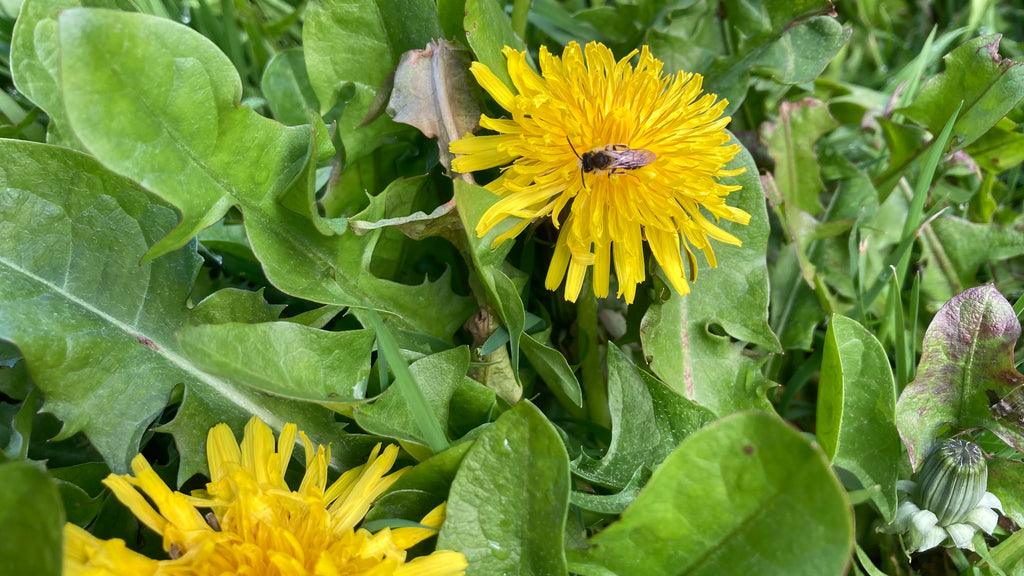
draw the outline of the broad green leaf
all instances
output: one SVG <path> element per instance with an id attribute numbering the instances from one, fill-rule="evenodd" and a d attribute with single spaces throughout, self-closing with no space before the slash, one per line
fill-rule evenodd
<path id="1" fill-rule="evenodd" d="M 82 150 L 82 145 L 70 130 L 61 93 L 58 51 L 57 17 L 60 11 L 76 7 L 89 6 L 113 8 L 118 7 L 117 0 L 26 0 L 23 4 L 21 13 L 16 22 L 10 48 L 12 78 L 17 89 L 46 111 L 49 118 L 47 141 L 54 144 Z M 126 2 L 122 8 L 131 9 Z"/>
<path id="2" fill-rule="evenodd" d="M 454 180 L 455 195 L 459 215 L 462 220 L 466 238 L 470 248 L 473 261 L 477 268 L 501 266 L 513 245 L 513 241 L 507 241 L 497 246 L 493 246 L 494 240 L 521 221 L 517 218 L 506 218 L 491 229 L 482 237 L 476 236 L 476 226 L 488 208 L 500 199 L 497 195 L 483 187 L 468 183 L 460 179 Z"/>
<path id="3" fill-rule="evenodd" d="M 388 503 L 392 494 L 397 495 L 404 503 L 429 503 L 428 510 L 447 500 L 451 485 L 455 477 L 463 458 L 473 444 L 472 442 L 463 442 L 434 455 L 412 467 L 403 474 L 374 505 L 366 518 L 385 518 L 376 512 L 378 504 Z"/>
<path id="4" fill-rule="evenodd" d="M 1018 529 L 1003 541 L 989 550 L 990 555 L 984 559 L 990 564 L 983 572 L 984 576 L 1024 576 L 1024 530 Z M 985 539 L 978 533 L 975 537 L 975 542 Z"/>
<path id="5" fill-rule="evenodd" d="M 466 377 L 470 359 L 468 348 L 463 346 L 422 358 L 411 364 L 409 368 L 436 419 L 443 424 L 449 423 L 451 412 L 465 411 L 459 418 L 467 417 L 477 420 L 476 424 L 484 423 L 494 403 L 494 393 Z M 426 440 L 412 416 L 405 398 L 398 387 L 401 383 L 395 382 L 379 397 L 371 403 L 355 406 L 354 417 L 359 426 L 371 433 L 428 446 Z M 464 402 L 457 406 L 452 400 L 459 388 L 468 388 Z M 472 393 L 478 390 L 482 395 Z"/>
<path id="6" fill-rule="evenodd" d="M 289 128 L 239 105 L 240 83 L 231 62 L 207 39 L 179 24 L 144 15 L 77 9 L 63 11 L 59 19 L 69 30 L 61 33 L 63 87 L 69 119 L 82 142 L 107 166 L 141 183 L 182 210 L 183 222 L 148 252 L 151 258 L 179 246 L 217 220 L 234 204 L 241 208 L 250 243 L 269 281 L 286 293 L 317 302 L 344 306 L 373 307 L 399 315 L 401 326 L 448 339 L 471 312 L 469 300 L 452 294 L 447 276 L 412 287 L 376 277 L 366 267 L 379 234 L 324 236 L 306 218 L 276 202 L 295 176 L 309 175 L 313 150 L 320 150 L 320 143 L 310 143 L 314 131 L 308 126 Z M 424 318 L 425 308 L 435 313 Z"/>
<path id="7" fill-rule="evenodd" d="M 455 180 L 455 199 L 473 264 L 491 305 L 497 312 L 509 335 L 511 367 L 518 386 L 518 366 L 519 344 L 525 325 L 525 309 L 516 286 L 501 269 L 505 257 L 514 245 L 513 241 L 507 241 L 496 247 L 492 246 L 495 238 L 519 221 L 514 218 L 506 219 L 481 238 L 476 235 L 476 226 L 486 209 L 498 199 L 496 195 L 482 187 Z M 518 400 L 518 392 L 513 396 L 503 395 L 511 404 Z"/>
<path id="8" fill-rule="evenodd" d="M 507 72 L 506 61 L 501 51 L 507 46 L 520 51 L 525 50 L 525 44 L 514 32 L 504 10 L 504 2 L 500 0 L 466 0 L 463 25 L 467 42 L 480 62 L 485 65 L 510 88 L 515 89 Z"/>
<path id="9" fill-rule="evenodd" d="M 575 20 L 589 23 L 600 32 L 605 39 L 605 43 L 617 54 L 622 53 L 629 47 L 636 46 L 638 39 L 642 39 L 643 31 L 638 26 L 639 22 L 633 17 L 634 7 L 620 3 L 614 6 L 608 5 L 592 5 L 588 8 L 576 12 L 572 15 Z M 645 37 L 655 55 L 661 58 L 662 52 L 655 49 L 652 35 Z M 652 28 L 649 32 L 656 32 Z"/>
<path id="10" fill-rule="evenodd" d="M 762 125 L 761 136 L 768 148 L 768 153 L 775 161 L 774 179 L 787 207 L 792 207 L 816 216 L 823 210 L 818 196 L 824 190 L 818 161 L 813 144 L 825 133 L 837 126 L 824 102 L 813 99 L 805 99 L 797 103 L 783 102 L 780 106 L 779 115 L 775 122 Z"/>
<path id="11" fill-rule="evenodd" d="M 4 537 L 0 539 L 0 573 L 12 575 L 57 576 L 61 575 L 64 512 L 56 486 L 39 464 L 25 461 L 0 464 L 0 485 L 3 489 L 0 493 L 0 526 L 4 526 Z"/>
<path id="12" fill-rule="evenodd" d="M 972 143 L 994 126 L 1024 98 L 1024 67 L 1023 63 L 999 56 L 1000 35 L 989 35 L 975 38 L 959 46 L 944 57 L 946 70 L 930 80 L 910 106 L 901 111 L 909 117 L 926 127 L 934 134 L 938 134 L 962 101 L 963 108 L 953 127 L 954 148 L 960 149 Z"/>
<path id="13" fill-rule="evenodd" d="M 811 19 L 820 14 L 825 14 L 834 10 L 833 6 L 825 0 L 767 0 L 757 3 L 751 3 L 740 0 L 725 0 L 725 5 L 730 23 L 741 35 L 740 40 L 749 45 L 758 45 L 766 39 L 778 36 L 785 28 L 793 23 Z"/>
<path id="14" fill-rule="evenodd" d="M 764 197 L 752 158 L 743 150 L 727 167 L 747 169 L 739 176 L 722 179 L 723 183 L 743 185 L 743 189 L 731 194 L 727 202 L 751 213 L 751 223 L 745 226 L 723 221 L 720 226 L 744 243 L 739 248 L 712 241 L 719 268 L 701 268 L 690 294 L 682 296 L 672 293 L 667 301 L 652 305 L 644 316 L 640 332 L 644 352 L 654 372 L 676 392 L 710 409 L 719 416 L 749 408 L 772 409 L 763 392 L 770 385 L 761 375 L 757 363 L 744 353 L 745 342 L 752 342 L 774 351 L 779 350 L 779 343 L 767 324 L 768 283 L 765 257 L 769 227 Z M 720 336 L 708 329 L 716 327 L 730 336 Z"/>
<path id="15" fill-rule="evenodd" d="M 1005 459 L 993 459 L 988 461 L 988 490 L 999 498 L 1005 515 L 1013 520 L 1020 526 L 1024 525 L 1024 462 Z"/>
<path id="16" fill-rule="evenodd" d="M 23 0 L 2 0 L 0 3 L 0 14 L 8 20 L 13 21 L 16 19 L 21 7 L 23 3 Z"/>
<path id="17" fill-rule="evenodd" d="M 714 415 L 708 410 L 681 396 L 656 379 L 639 371 L 615 345 L 609 345 L 607 355 L 608 385 L 608 401 L 612 427 L 612 437 L 605 455 L 599 461 L 582 454 L 573 464 L 574 473 L 598 484 L 624 489 L 640 469 L 654 470 L 684 438 L 706 424 L 714 420 Z"/>
<path id="18" fill-rule="evenodd" d="M 276 428 L 293 421 L 316 439 L 333 438 L 339 429 L 328 411 L 269 397 L 209 375 L 186 359 L 174 334 L 192 319 L 185 305 L 199 263 L 194 244 L 148 263 L 138 264 L 150 244 L 165 235 L 178 220 L 173 210 L 126 179 L 113 175 L 88 156 L 66 149 L 18 141 L 0 142 L 0 338 L 14 342 L 23 353 L 34 381 L 47 398 L 44 408 L 65 422 L 57 441 L 83 431 L 115 472 L 125 472 L 148 425 L 164 410 L 175 388 L 184 383 L 184 400 L 175 418 L 190 421 L 194 442 L 176 435 L 182 459 L 180 474 L 186 479 L 206 466 L 201 442 L 209 428 L 221 421 L 240 426 L 255 413 Z"/>
<path id="19" fill-rule="evenodd" d="M 324 0 L 307 8 L 302 34 L 307 68 L 312 85 L 321 106 L 321 113 L 326 114 L 340 103 L 345 107 L 338 121 L 338 132 L 343 142 L 346 161 L 351 163 L 377 147 L 383 135 L 403 129 L 384 114 L 367 125 L 362 125 L 374 102 L 378 91 L 405 51 L 425 47 L 428 42 L 442 36 L 436 6 L 429 0 Z M 339 101 L 339 96 L 353 95 L 346 101 Z"/>
<path id="20" fill-rule="evenodd" d="M 900 455 L 900 443 L 895 424 L 896 390 L 887 355 L 880 342 L 857 322 L 834 313 L 827 331 L 819 381 L 816 432 L 822 448 L 833 464 L 854 474 L 866 489 L 878 484 L 882 489 L 871 498 L 887 523 L 894 520 L 898 503 L 896 489 Z"/>
<path id="21" fill-rule="evenodd" d="M 276 119 L 290 127 L 308 123 L 310 110 L 318 112 L 320 107 L 316 94 L 313 90 L 307 71 L 302 48 L 293 48 L 276 53 L 267 64 L 261 82 L 261 89 Z"/>
<path id="22" fill-rule="evenodd" d="M 555 576 L 567 574 L 563 545 L 565 519 L 568 508 L 570 478 L 567 453 L 557 432 L 542 412 L 527 401 L 522 401 L 484 430 L 466 454 L 452 484 L 448 499 L 446 521 L 439 535 L 437 547 L 462 552 L 468 561 L 467 576 L 491 576 L 497 574 L 530 576 L 540 574 Z"/>
<path id="23" fill-rule="evenodd" d="M 570 555 L 571 570 L 582 575 L 713 576 L 728 574 L 756 574 L 760 576 L 818 576 L 844 573 L 853 545 L 853 518 L 846 497 L 820 449 L 797 431 L 772 415 L 754 412 L 731 415 L 690 435 L 662 464 L 621 519 L 590 539 L 590 548 Z"/>
<path id="24" fill-rule="evenodd" d="M 1013 365 L 1013 350 L 1022 330 L 1012 308 L 992 284 L 969 289 L 951 299 L 937 313 L 926 331 L 915 379 L 904 389 L 897 403 L 897 427 L 915 469 L 922 463 L 941 428 L 947 425 L 956 431 L 979 427 L 987 428 L 1019 451 L 1024 449 L 1024 431 L 1013 426 L 1013 416 L 998 421 L 991 412 L 989 394 L 1001 398 L 1017 386 L 1024 385 L 1024 377 Z"/>
<path id="25" fill-rule="evenodd" d="M 644 40 L 649 45 L 652 55 L 665 63 L 666 70 L 673 70 L 705 74 L 713 64 L 716 54 L 712 47 L 716 41 L 703 19 L 695 15 L 690 18 L 673 19 L 665 28 L 650 28 L 645 33 Z M 603 7 L 595 10 L 606 10 L 604 17 L 621 26 L 626 24 L 618 10 L 610 7 Z M 730 94 L 723 93 L 724 85 L 710 86 L 705 83 L 706 91 L 730 100 L 730 105 L 733 100 Z"/>
<path id="26" fill-rule="evenodd" d="M 371 330 L 353 330 L 341 332 L 328 332 L 289 322 L 266 322 L 254 324 L 235 323 L 212 325 L 188 326 L 179 332 L 178 339 L 189 360 L 204 371 L 275 396 L 319 403 L 325 405 L 363 400 L 370 371 L 370 355 L 375 336 Z"/>
<path id="27" fill-rule="evenodd" d="M 365 516 L 360 526 L 371 532 L 375 532 L 385 527 L 395 528 L 400 527 L 418 527 L 420 519 L 426 516 L 433 509 L 444 501 L 427 492 L 413 489 L 397 491 L 391 491 L 375 500 L 373 506 Z"/>

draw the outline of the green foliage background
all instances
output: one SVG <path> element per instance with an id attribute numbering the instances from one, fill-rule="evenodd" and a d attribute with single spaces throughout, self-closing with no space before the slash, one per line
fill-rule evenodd
<path id="1" fill-rule="evenodd" d="M 170 484 L 188 490 L 204 483 L 206 432 L 221 421 L 237 432 L 254 413 L 276 429 L 293 421 L 316 442 L 332 444 L 333 474 L 359 464 L 377 441 L 398 442 L 413 469 L 370 512 L 374 526 L 413 518 L 446 499 L 449 515 L 435 545 L 465 553 L 472 575 L 1024 574 L 1024 417 L 996 418 L 990 398 L 1024 396 L 1016 355 L 1024 300 L 1024 131 L 1024 8 L 1012 1 L 812 0 L 220 0 L 0 0 L 0 310 L 0 574 L 60 574 L 61 527 L 66 520 L 160 558 L 160 544 L 98 482 L 142 451 Z M 728 167 L 746 169 L 728 202 L 753 215 L 749 226 L 722 224 L 743 246 L 715 246 L 719 268 L 701 267 L 692 293 L 680 298 L 654 270 L 632 304 L 584 296 L 574 305 L 542 284 L 557 232 L 545 222 L 492 251 L 491 242 L 511 221 L 479 239 L 472 230 L 494 195 L 446 172 L 447 142 L 471 130 L 479 112 L 498 112 L 465 71 L 477 59 L 507 82 L 502 47 L 559 53 L 570 42 L 604 41 L 619 56 L 645 43 L 668 70 L 700 72 L 706 90 L 729 100 L 730 130 L 745 148 Z M 1000 498 L 1006 515 L 992 537 L 975 539 L 975 552 L 941 548 L 909 558 L 896 537 L 878 531 L 897 515 L 897 480 L 909 478 L 937 437 L 969 433 L 989 455 L 989 490 Z M 402 67 L 403 54 L 449 38 L 413 70 Z"/>

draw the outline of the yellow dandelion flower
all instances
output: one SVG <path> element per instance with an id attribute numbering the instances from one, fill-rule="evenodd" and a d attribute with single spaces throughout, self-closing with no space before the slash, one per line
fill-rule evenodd
<path id="1" fill-rule="evenodd" d="M 326 474 L 331 451 L 319 445 L 315 451 L 304 433 L 298 432 L 304 444 L 307 466 L 300 488 L 293 492 L 283 480 L 297 433 L 295 424 L 286 425 L 275 445 L 273 431 L 255 416 L 247 425 L 240 446 L 225 423 L 209 431 L 207 455 L 212 478 L 204 490 L 188 495 L 170 490 L 140 454 L 132 461 L 133 476 L 110 475 L 103 483 L 147 526 L 160 535 L 170 559 L 154 560 L 128 549 L 122 539 L 100 540 L 76 525 L 65 526 L 64 576 L 217 576 L 227 574 L 262 576 L 463 576 L 467 563 L 462 553 L 441 550 L 407 561 L 407 549 L 435 534 L 444 520 L 444 503 L 421 520 L 422 527 L 385 528 L 375 533 L 357 527 L 373 503 L 406 469 L 388 474 L 398 454 L 397 446 L 375 447 L 365 465 L 349 470 L 328 487 Z M 212 511 L 204 516 L 198 509 L 207 508 Z"/>
<path id="2" fill-rule="evenodd" d="M 662 74 L 663 65 L 643 46 L 635 69 L 629 62 L 636 51 L 617 61 L 608 47 L 592 41 L 583 50 L 576 42 L 568 45 L 560 58 L 540 47 L 540 76 L 527 65 L 525 53 L 505 47 L 508 73 L 518 93 L 514 93 L 484 65 L 475 61 L 470 68 L 479 83 L 512 118 L 481 117 L 480 125 L 499 134 L 479 136 L 467 135 L 449 146 L 456 157 L 451 168 L 464 173 L 513 163 L 485 187 L 501 197 L 482 217 L 475 231 L 481 237 L 508 216 L 524 219 L 494 241 L 496 245 L 521 233 L 532 219 L 549 216 L 558 228 L 563 211 L 569 205 L 546 279 L 547 289 L 555 290 L 567 276 L 565 297 L 573 302 L 578 297 L 587 269 L 592 266 L 595 295 L 607 297 L 612 256 L 621 296 L 632 303 L 637 285 L 645 279 L 644 239 L 678 294 L 690 292 L 681 254 L 687 257 L 691 282 L 696 278 L 696 251 L 702 251 L 711 267 L 717 264 L 709 239 L 740 246 L 740 240 L 715 225 L 721 219 L 747 224 L 750 214 L 725 204 L 725 197 L 740 187 L 721 184 L 718 179 L 744 172 L 724 168 L 740 149 L 724 130 L 731 118 L 721 116 L 728 102 L 702 92 L 702 76 L 692 73 Z"/>

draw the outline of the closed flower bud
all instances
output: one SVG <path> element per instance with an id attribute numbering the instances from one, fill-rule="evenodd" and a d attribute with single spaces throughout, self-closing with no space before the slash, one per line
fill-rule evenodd
<path id="1" fill-rule="evenodd" d="M 934 513 L 938 520 L 938 525 L 943 526 L 962 522 L 969 512 L 978 505 L 986 491 L 987 485 L 987 463 L 978 445 L 970 441 L 959 439 L 943 440 L 931 451 L 918 475 L 915 499 L 919 506 Z"/>

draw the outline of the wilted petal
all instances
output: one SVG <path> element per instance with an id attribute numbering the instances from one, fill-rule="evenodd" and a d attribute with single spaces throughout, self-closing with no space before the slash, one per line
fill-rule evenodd
<path id="1" fill-rule="evenodd" d="M 921 510 L 910 516 L 911 528 L 912 530 L 922 534 L 930 532 L 937 524 L 938 520 L 935 514 L 927 510 Z"/>
<path id="2" fill-rule="evenodd" d="M 895 523 L 897 530 L 901 532 L 905 532 L 913 526 L 913 519 L 915 515 L 921 512 L 920 508 L 911 501 L 908 500 L 901 503 L 898 508 Z M 934 514 L 931 515 L 934 519 Z"/>
<path id="3" fill-rule="evenodd" d="M 987 534 L 991 534 L 998 522 L 998 514 L 992 508 L 980 506 L 974 509 L 966 515 L 964 522 L 973 525 L 974 527 L 983 531 Z"/>
<path id="4" fill-rule="evenodd" d="M 998 510 L 1001 514 L 1005 514 L 1000 501 L 995 495 L 990 492 L 986 492 L 978 503 L 978 507 L 984 507 Z"/>
<path id="5" fill-rule="evenodd" d="M 947 531 L 941 527 L 934 526 L 925 532 L 920 532 L 916 530 L 912 529 L 908 539 L 910 551 L 915 551 L 919 552 L 931 549 L 943 543 L 948 536 Z"/>

